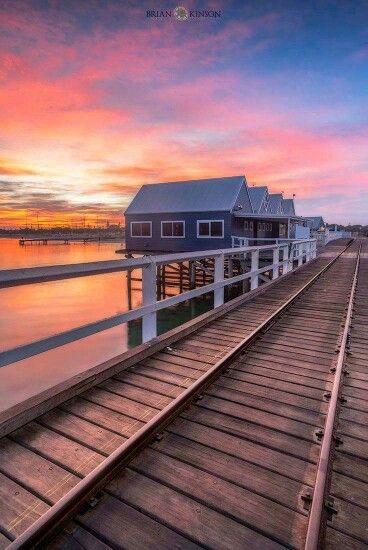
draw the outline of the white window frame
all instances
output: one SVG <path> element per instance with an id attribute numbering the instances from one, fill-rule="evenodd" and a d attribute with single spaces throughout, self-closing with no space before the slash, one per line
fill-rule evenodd
<path id="1" fill-rule="evenodd" d="M 204 239 L 223 239 L 224 237 L 224 219 L 200 219 L 202 220 L 197 220 L 197 238 Z M 211 223 L 213 222 L 220 222 L 222 225 L 222 235 L 220 236 L 210 236 L 212 235 L 207 236 L 199 235 L 199 224 L 202 223 L 209 223 L 210 225 L 210 233 L 211 231 Z"/>
<path id="2" fill-rule="evenodd" d="M 171 238 L 178 239 L 185 238 L 186 232 L 185 224 L 185 220 L 164 220 L 162 221 L 161 222 L 161 238 Z M 170 236 L 163 235 L 163 224 L 165 223 L 169 223 L 173 224 L 178 223 L 182 223 L 183 225 L 183 234 L 182 236 L 178 236 L 174 235 Z"/>
<path id="3" fill-rule="evenodd" d="M 133 238 L 152 238 L 152 221 L 146 220 L 136 220 L 130 222 L 130 237 Z M 149 236 L 145 235 L 133 235 L 132 230 L 133 224 L 138 224 L 147 224 L 147 222 L 150 226 L 150 234 Z"/>

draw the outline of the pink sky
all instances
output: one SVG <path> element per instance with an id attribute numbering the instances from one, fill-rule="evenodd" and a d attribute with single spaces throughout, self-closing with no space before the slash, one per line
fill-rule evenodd
<path id="1" fill-rule="evenodd" d="M 367 67 L 364 27 L 337 50 L 335 36 L 344 18 L 331 10 L 332 33 L 327 15 L 318 21 L 324 26 L 315 37 L 307 24 L 313 13 L 275 10 L 271 12 L 259 5 L 246 8 L 236 3 L 216 3 L 222 14 L 221 18 L 180 22 L 170 19 L 147 19 L 146 7 L 138 8 L 127 2 L 88 2 L 88 12 L 85 3 L 50 1 L 46 9 L 43 2 L 5 1 L 0 6 L 0 226 L 18 225 L 37 217 L 42 220 L 119 219 L 140 184 L 204 177 L 245 174 L 250 184 L 268 185 L 272 192 L 284 191 L 286 197 L 295 193 L 298 214 L 323 215 L 330 222 L 368 224 L 368 150 L 367 91 L 362 88 Z M 315 44 L 323 32 L 323 44 Z"/>

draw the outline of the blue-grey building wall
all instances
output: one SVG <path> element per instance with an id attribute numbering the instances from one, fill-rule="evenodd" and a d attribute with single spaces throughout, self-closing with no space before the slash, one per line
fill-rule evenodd
<path id="1" fill-rule="evenodd" d="M 126 233 L 126 248 L 130 250 L 153 252 L 172 252 L 206 250 L 231 247 L 232 215 L 230 212 L 213 211 L 205 211 L 201 212 L 156 214 L 145 214 L 125 215 Z M 197 238 L 197 220 L 224 220 L 224 238 Z M 174 238 L 161 238 L 161 221 L 185 221 L 185 238 L 172 237 Z M 132 237 L 130 225 L 131 221 L 148 221 L 152 222 L 152 237 Z"/>

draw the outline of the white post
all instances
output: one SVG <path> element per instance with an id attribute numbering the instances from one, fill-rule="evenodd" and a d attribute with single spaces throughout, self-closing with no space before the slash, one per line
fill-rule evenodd
<path id="1" fill-rule="evenodd" d="M 312 255 L 312 259 L 316 258 L 317 248 L 317 241 L 313 241 Z"/>
<path id="2" fill-rule="evenodd" d="M 258 286 L 258 282 L 259 276 L 258 278 L 258 273 L 255 274 L 253 273 L 259 269 L 259 250 L 257 249 L 251 252 L 251 274 L 252 272 L 251 279 L 251 290 L 255 290 Z"/>
<path id="3" fill-rule="evenodd" d="M 302 265 L 303 263 L 303 244 L 300 244 L 300 242 L 297 246 L 298 265 L 298 267 Z"/>
<path id="4" fill-rule="evenodd" d="M 273 263 L 272 278 L 273 280 L 279 277 L 279 247 L 278 247 L 273 250 Z"/>
<path id="5" fill-rule="evenodd" d="M 283 247 L 282 245 L 283 256 L 282 260 L 283 264 L 283 274 L 286 274 L 289 270 L 289 266 L 288 249 L 288 245 L 284 245 Z"/>
<path id="6" fill-rule="evenodd" d="M 232 278 L 234 276 L 234 272 L 233 261 L 232 257 L 229 257 L 228 260 L 228 278 Z"/>
<path id="7" fill-rule="evenodd" d="M 224 281 L 224 254 L 220 254 L 219 256 L 215 257 L 214 280 L 214 282 Z M 214 290 L 214 308 L 218 307 L 224 303 L 224 286 Z"/>
<path id="8" fill-rule="evenodd" d="M 156 303 L 156 264 L 152 262 L 152 263 L 142 268 L 142 290 L 143 306 L 150 305 Z M 147 314 L 142 317 L 142 339 L 143 343 L 148 341 L 157 336 L 157 312 L 153 312 Z"/>

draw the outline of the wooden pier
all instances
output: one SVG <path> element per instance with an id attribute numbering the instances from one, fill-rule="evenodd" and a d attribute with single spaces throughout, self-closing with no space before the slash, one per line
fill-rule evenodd
<path id="1" fill-rule="evenodd" d="M 362 549 L 368 546 L 367 482 L 368 462 L 368 328 L 368 242 L 345 239 L 330 243 L 318 257 L 303 264 L 298 255 L 295 261 L 300 266 L 279 275 L 279 255 L 269 270 L 275 277 L 258 287 L 268 269 L 255 264 L 253 251 L 251 265 L 257 279 L 225 269 L 237 281 L 249 280 L 252 291 L 220 305 L 206 314 L 62 384 L 0 415 L 0 548 L 104 549 L 113 548 L 146 549 L 282 549 Z M 216 257 L 203 287 L 185 291 L 198 294 L 209 286 L 216 292 L 219 279 Z M 36 280 L 36 272 L 3 276 L 3 285 L 18 284 Z M 42 273 L 51 280 L 61 278 L 60 269 Z M 152 315 L 153 308 L 146 303 L 145 315 Z"/>
<path id="2" fill-rule="evenodd" d="M 47 237 L 43 238 L 23 238 L 19 239 L 19 245 L 22 246 L 30 245 L 34 244 L 39 245 L 47 245 L 50 243 L 58 243 L 67 245 L 71 242 L 80 242 L 84 244 L 91 242 L 100 242 L 101 240 L 100 238 L 90 237 L 83 238 L 73 237 Z"/>

